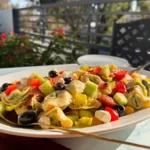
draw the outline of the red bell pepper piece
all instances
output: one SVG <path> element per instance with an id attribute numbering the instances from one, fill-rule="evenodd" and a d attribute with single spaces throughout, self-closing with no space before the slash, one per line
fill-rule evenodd
<path id="1" fill-rule="evenodd" d="M 101 67 L 96 67 L 98 68 L 94 69 L 94 73 L 96 74 L 100 74 L 100 73 L 102 69 Z"/>
<path id="2" fill-rule="evenodd" d="M 94 74 L 93 69 L 90 68 L 90 69 L 85 70 L 90 74 Z"/>
<path id="3" fill-rule="evenodd" d="M 31 80 L 30 78 L 28 82 L 29 86 L 32 86 L 39 87 L 41 84 L 40 80 L 36 78 L 31 78 Z"/>
<path id="4" fill-rule="evenodd" d="M 121 83 L 116 83 L 115 90 L 117 92 L 124 93 L 128 92 L 127 91 L 125 84 Z"/>
<path id="5" fill-rule="evenodd" d="M 105 111 L 109 112 L 111 116 L 111 121 L 114 121 L 119 119 L 119 115 L 118 115 L 117 111 L 116 111 L 113 109 L 109 107 L 105 107 Z"/>
<path id="6" fill-rule="evenodd" d="M 15 84 L 11 84 L 13 85 L 9 85 L 5 91 L 5 94 L 8 95 L 13 91 L 16 89 L 17 89 L 17 85 Z"/>
<path id="7" fill-rule="evenodd" d="M 125 77 L 128 72 L 127 70 L 120 70 L 114 73 L 116 79 L 119 80 L 123 79 Z"/>
<path id="8" fill-rule="evenodd" d="M 98 68 L 90 68 L 86 70 L 88 73 L 93 74 L 100 74 L 100 73 L 102 69 L 101 67 L 96 67 Z"/>

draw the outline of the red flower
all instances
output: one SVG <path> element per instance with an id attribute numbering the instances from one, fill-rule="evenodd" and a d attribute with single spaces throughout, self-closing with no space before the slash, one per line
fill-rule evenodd
<path id="1" fill-rule="evenodd" d="M 27 39 L 29 37 L 25 35 L 21 35 L 21 36 L 23 39 Z"/>
<path id="2" fill-rule="evenodd" d="M 20 43 L 22 44 L 19 46 L 24 47 L 24 43 Z"/>
<path id="3" fill-rule="evenodd" d="M 1 40 L 0 42 L 0 46 L 1 48 L 4 44 Z"/>
<path id="4" fill-rule="evenodd" d="M 6 58 L 6 60 L 12 61 L 13 59 L 11 55 L 8 55 L 4 58 Z"/>
<path id="5" fill-rule="evenodd" d="M 31 48 L 26 48 L 27 53 L 28 52 L 31 51 Z"/>
<path id="6" fill-rule="evenodd" d="M 40 59 L 38 58 L 36 58 L 36 62 L 40 62 Z"/>
<path id="7" fill-rule="evenodd" d="M 14 32 L 14 36 L 17 37 L 19 35 L 15 33 Z"/>
<path id="8" fill-rule="evenodd" d="M 62 28 L 60 28 L 57 30 L 58 34 L 59 34 L 63 36 L 65 36 L 66 33 L 65 32 Z"/>
<path id="9" fill-rule="evenodd" d="M 12 30 L 9 30 L 9 34 L 12 36 L 14 34 Z"/>
<path id="10" fill-rule="evenodd" d="M 50 33 L 53 35 L 57 34 L 57 32 L 58 31 L 54 30 Z"/>
<path id="11" fill-rule="evenodd" d="M 7 37 L 6 34 L 2 33 L 1 36 L 1 40 L 5 42 Z"/>
<path id="12" fill-rule="evenodd" d="M 65 36 L 66 35 L 65 31 L 61 28 L 58 28 L 58 30 L 54 30 L 50 33 L 53 35 L 58 35 Z"/>

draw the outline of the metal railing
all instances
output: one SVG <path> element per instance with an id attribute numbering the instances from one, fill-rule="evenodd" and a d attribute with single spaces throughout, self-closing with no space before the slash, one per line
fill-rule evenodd
<path id="1" fill-rule="evenodd" d="M 50 33 L 50 32 L 60 27 L 65 30 L 69 41 L 69 36 L 75 34 L 76 39 L 71 42 L 79 42 L 87 47 L 89 53 L 109 53 L 111 49 L 112 38 L 113 32 L 113 27 L 114 21 L 118 21 L 126 17 L 130 18 L 134 17 L 145 18 L 150 16 L 150 12 L 148 8 L 144 10 L 131 12 L 130 10 L 131 6 L 132 0 L 83 0 L 81 1 L 67 2 L 48 4 L 39 6 L 35 6 L 26 8 L 16 9 L 13 10 L 14 22 L 14 29 L 16 33 L 23 34 L 28 34 L 31 38 L 35 38 L 41 41 L 42 45 L 39 43 L 40 47 L 46 47 L 48 42 L 54 37 Z M 143 2 L 148 3 L 148 0 L 138 0 L 139 5 Z"/>

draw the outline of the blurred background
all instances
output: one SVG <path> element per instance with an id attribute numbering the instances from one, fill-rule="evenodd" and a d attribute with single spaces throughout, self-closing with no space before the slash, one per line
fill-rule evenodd
<path id="1" fill-rule="evenodd" d="M 0 33 L 7 33 L 11 30 L 18 34 L 24 34 L 29 36 L 32 41 L 34 38 L 34 43 L 41 47 L 41 49 L 47 47 L 49 43 L 53 37 L 50 33 L 60 28 L 64 30 L 69 41 L 70 36 L 74 35 L 75 39 L 74 41 L 80 43 L 86 47 L 87 53 L 98 54 L 110 54 L 112 45 L 113 30 L 115 22 L 120 23 L 125 23 L 146 18 L 150 18 L 150 0 L 20 0 L 22 1 L 14 0 L 0 0 Z"/>

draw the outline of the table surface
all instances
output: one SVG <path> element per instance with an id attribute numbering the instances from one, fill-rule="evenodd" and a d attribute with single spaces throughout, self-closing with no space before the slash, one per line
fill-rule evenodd
<path id="1" fill-rule="evenodd" d="M 111 143 L 106 142 L 89 138 L 83 137 L 79 138 L 63 139 L 51 139 L 54 141 L 74 150 L 92 150 L 101 150 L 99 149 L 106 150 L 110 150 L 108 149 L 115 150 L 140 150 L 140 148 L 137 148 L 129 146 L 122 145 Z M 133 142 L 150 146 L 149 138 L 150 136 L 150 119 L 148 119 L 136 125 L 121 130 L 106 134 L 102 135 L 104 136 L 112 138 L 114 138 L 131 142 Z M 14 72 L 29 69 L 33 68 L 31 67 L 18 67 L 16 68 L 4 68 L 0 69 L 0 75 L 3 75 Z"/>

